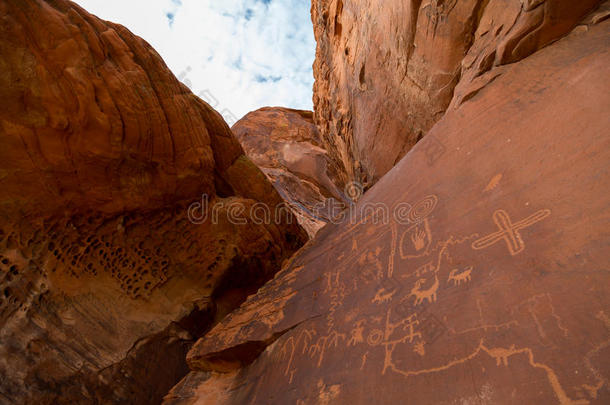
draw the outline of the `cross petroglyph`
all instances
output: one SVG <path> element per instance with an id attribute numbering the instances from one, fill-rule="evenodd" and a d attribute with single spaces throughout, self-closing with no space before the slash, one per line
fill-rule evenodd
<path id="1" fill-rule="evenodd" d="M 528 227 L 542 220 L 551 214 L 550 209 L 542 209 L 522 220 L 512 223 L 510 218 L 507 212 L 503 210 L 498 210 L 493 213 L 493 219 L 499 230 L 495 232 L 477 240 L 472 243 L 472 248 L 477 250 L 486 248 L 501 240 L 504 240 L 511 255 L 515 255 L 524 250 L 525 246 L 519 231 Z"/>

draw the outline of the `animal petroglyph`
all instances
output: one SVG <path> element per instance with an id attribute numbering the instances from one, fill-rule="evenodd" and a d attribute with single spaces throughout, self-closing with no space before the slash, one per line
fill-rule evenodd
<path id="1" fill-rule="evenodd" d="M 415 305 L 421 304 L 425 299 L 430 303 L 436 301 L 436 295 L 439 285 L 439 281 L 436 273 L 434 277 L 434 283 L 428 288 L 422 291 L 422 285 L 425 283 L 426 279 L 418 279 L 415 283 L 413 288 L 409 294 L 416 297 L 415 301 Z"/>
<path id="2" fill-rule="evenodd" d="M 484 353 L 495 359 L 498 366 L 508 366 L 508 358 L 514 355 L 525 354 L 529 365 L 534 368 L 542 369 L 545 372 L 550 385 L 560 405 L 582 405 L 589 404 L 589 401 L 584 399 L 574 400 L 569 397 L 560 382 L 554 370 L 546 364 L 535 362 L 533 351 L 529 348 L 516 348 L 514 344 L 509 348 L 504 348 L 498 347 L 490 348 L 485 345 L 482 338 L 474 351 L 459 358 L 455 358 L 447 363 L 426 369 L 412 370 L 406 370 L 402 369 L 395 364 L 393 358 L 394 347 L 389 347 L 386 353 L 383 374 L 389 370 L 406 377 L 437 373 L 448 370 L 466 363 Z"/>
<path id="3" fill-rule="evenodd" d="M 508 367 L 508 357 L 515 353 L 515 346 L 513 343 L 509 349 L 499 348 L 487 348 L 483 347 L 483 351 L 484 350 L 492 357 L 496 360 L 496 365 L 499 366 L 503 365 Z"/>
<path id="4" fill-rule="evenodd" d="M 521 235 L 519 231 L 536 223 L 549 216 L 552 212 L 548 209 L 543 209 L 518 222 L 512 223 L 510 218 L 507 212 L 503 210 L 498 210 L 493 213 L 493 219 L 499 230 L 475 241 L 471 245 L 473 249 L 478 250 L 489 247 L 501 240 L 504 240 L 511 255 L 515 255 L 521 252 L 525 249 L 525 244 L 522 239 Z"/>
<path id="5" fill-rule="evenodd" d="M 381 288 L 376 294 L 374 298 L 372 300 L 373 303 L 377 303 L 379 304 L 391 301 L 394 295 L 397 291 L 396 289 L 392 290 L 393 291 L 388 291 L 384 288 Z"/>
<path id="6" fill-rule="evenodd" d="M 458 269 L 453 269 L 449 274 L 449 276 L 447 282 L 452 281 L 453 281 L 454 285 L 459 285 L 463 282 L 469 282 L 471 279 L 471 274 L 473 267 L 469 266 L 461 272 L 460 273 Z"/>

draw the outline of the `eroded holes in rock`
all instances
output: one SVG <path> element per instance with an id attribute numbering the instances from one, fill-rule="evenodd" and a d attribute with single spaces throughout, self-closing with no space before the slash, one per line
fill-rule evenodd
<path id="1" fill-rule="evenodd" d="M 360 69 L 359 76 L 359 82 L 361 90 L 363 88 L 364 88 L 366 83 L 365 82 L 365 64 L 363 63 Z"/>
<path id="2" fill-rule="evenodd" d="M 7 258 L 2 258 L 1 261 L 2 264 L 7 265 L 8 265 L 9 261 Z"/>
<path id="3" fill-rule="evenodd" d="M 340 21 L 342 12 L 343 10 L 343 4 L 342 0 L 338 0 L 336 8 L 335 16 L 334 21 L 334 35 L 339 38 L 341 37 L 342 31 L 342 25 Z"/>
<path id="4" fill-rule="evenodd" d="M 16 265 L 12 265 L 9 270 L 12 275 L 18 275 L 18 269 Z"/>

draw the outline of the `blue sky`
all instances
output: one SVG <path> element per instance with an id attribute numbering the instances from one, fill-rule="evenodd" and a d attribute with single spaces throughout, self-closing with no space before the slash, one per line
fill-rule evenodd
<path id="1" fill-rule="evenodd" d="M 176 76 L 220 112 L 230 124 L 250 111 L 266 106 L 281 106 L 304 109 L 312 109 L 312 88 L 313 82 L 312 65 L 315 54 L 315 44 L 310 16 L 310 0 L 76 0 L 77 4 L 101 18 L 122 24 L 149 42 L 159 53 Z"/>

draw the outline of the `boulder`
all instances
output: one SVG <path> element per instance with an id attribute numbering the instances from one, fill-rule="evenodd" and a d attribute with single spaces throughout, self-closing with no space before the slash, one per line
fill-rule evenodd
<path id="1" fill-rule="evenodd" d="M 219 114 L 193 94 L 174 77 L 157 53 L 144 41 L 121 26 L 98 19 L 68 0 L 7 0 L 0 3 L 0 245 L 0 402 L 15 404 L 121 403 L 144 404 L 157 403 L 187 371 L 185 355 L 193 341 L 263 284 L 308 237 L 288 210 L 269 224 L 254 220 L 250 207 L 260 203 L 272 209 L 283 201 L 262 173 L 248 158 Z"/>
<path id="2" fill-rule="evenodd" d="M 232 130 L 244 149 L 246 154 L 267 176 L 278 192 L 290 207 L 300 223 L 307 231 L 310 237 L 314 237 L 317 231 L 332 219 L 331 204 L 329 200 L 333 200 L 336 207 L 350 203 L 350 198 L 344 194 L 345 176 L 328 156 L 322 145 L 317 128 L 313 122 L 313 112 L 277 107 L 265 107 L 249 113 L 233 126 Z"/>

